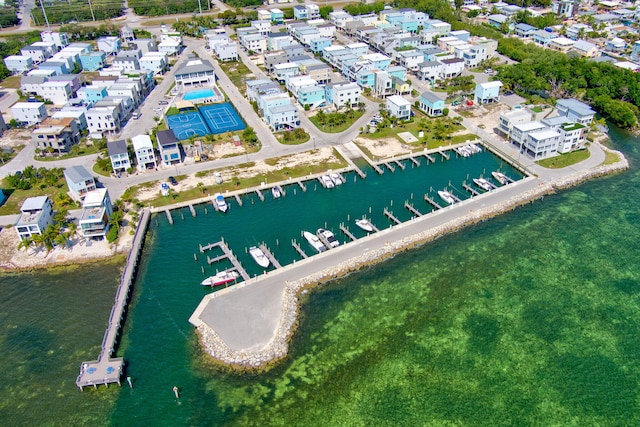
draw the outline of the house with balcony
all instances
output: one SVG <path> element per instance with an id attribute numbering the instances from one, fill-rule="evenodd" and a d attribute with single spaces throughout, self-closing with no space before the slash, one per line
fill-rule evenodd
<path id="1" fill-rule="evenodd" d="M 86 113 L 88 131 L 92 134 L 115 134 L 119 132 L 121 128 L 124 115 L 123 110 L 122 102 L 105 98 L 95 103 Z"/>
<path id="2" fill-rule="evenodd" d="M 424 112 L 431 117 L 441 116 L 445 107 L 445 101 L 438 96 L 434 93 L 430 91 L 426 91 L 421 94 L 419 101 L 420 109 Z"/>
<path id="3" fill-rule="evenodd" d="M 31 238 L 32 236 L 42 234 L 47 227 L 53 223 L 53 203 L 47 196 L 29 197 L 23 202 L 18 219 L 14 225 L 16 231 L 20 240 L 27 238 Z"/>
<path id="4" fill-rule="evenodd" d="M 441 73 L 442 65 L 440 62 L 434 61 L 426 61 L 419 64 L 418 69 L 416 72 L 416 75 L 420 81 L 426 81 L 433 85 L 439 77 Z"/>
<path id="5" fill-rule="evenodd" d="M 60 154 L 69 152 L 72 146 L 79 143 L 79 134 L 77 125 L 74 118 L 63 118 L 59 119 L 51 118 L 46 118 L 32 131 L 31 138 L 36 148 L 46 153 L 53 152 Z"/>
<path id="6" fill-rule="evenodd" d="M 255 29 L 257 33 L 264 37 L 266 37 L 271 31 L 271 21 L 269 20 L 253 20 L 255 21 L 251 21 L 251 27 Z"/>
<path id="7" fill-rule="evenodd" d="M 516 35 L 524 39 L 528 39 L 532 38 L 537 30 L 537 28 L 531 25 L 524 23 L 520 23 L 515 26 L 514 30 Z"/>
<path id="8" fill-rule="evenodd" d="M 393 95 L 386 98 L 386 109 L 391 117 L 395 117 L 401 121 L 409 120 L 411 116 L 411 103 L 404 98 L 398 95 Z"/>
<path id="9" fill-rule="evenodd" d="M 113 212 L 113 209 L 109 194 L 106 188 L 99 188 L 87 193 L 83 201 L 83 208 L 79 220 L 79 234 L 86 239 L 91 239 L 100 240 L 105 239 L 110 227 L 109 218 Z"/>
<path id="10" fill-rule="evenodd" d="M 297 92 L 297 101 L 303 108 L 308 109 L 314 109 L 325 105 L 325 86 L 316 85 L 314 86 L 307 86 L 300 88 Z"/>
<path id="11" fill-rule="evenodd" d="M 437 59 L 442 65 L 440 77 L 442 79 L 446 79 L 454 77 L 461 75 L 464 69 L 464 60 L 460 58 L 452 58 L 450 59 Z"/>
<path id="12" fill-rule="evenodd" d="M 69 39 L 67 33 L 63 32 L 43 31 L 40 35 L 42 42 L 49 43 L 53 43 L 57 48 L 59 50 L 69 45 Z"/>
<path id="13" fill-rule="evenodd" d="M 45 61 L 53 55 L 53 50 L 48 46 L 39 45 L 31 44 L 33 45 L 26 46 L 20 49 L 21 56 L 26 56 L 32 58 L 33 64 L 38 64 Z"/>
<path id="14" fill-rule="evenodd" d="M 500 88 L 504 85 L 499 81 L 492 81 L 484 83 L 477 83 L 474 94 L 474 101 L 478 104 L 484 104 L 495 103 L 499 102 L 500 96 Z"/>
<path id="15" fill-rule="evenodd" d="M 82 201 L 87 193 L 96 189 L 96 182 L 94 177 L 82 166 L 78 165 L 74 165 L 66 168 L 64 171 L 65 180 L 69 189 L 69 196 L 76 201 Z"/>
<path id="16" fill-rule="evenodd" d="M 143 135 L 132 136 L 132 145 L 137 165 L 138 171 L 143 171 L 147 169 L 153 169 L 157 168 L 156 158 L 152 141 L 149 135 Z"/>
<path id="17" fill-rule="evenodd" d="M 548 129 L 545 125 L 540 122 L 536 121 L 532 121 L 519 124 L 515 124 L 513 125 L 509 134 L 509 140 L 517 146 L 522 147 L 526 141 L 528 134 L 532 132 Z"/>
<path id="18" fill-rule="evenodd" d="M 22 55 L 11 55 L 4 58 L 4 62 L 7 69 L 12 72 L 20 74 L 28 71 L 33 68 L 33 60 L 30 56 Z"/>
<path id="19" fill-rule="evenodd" d="M 129 156 L 126 140 L 118 140 L 116 141 L 108 141 L 107 146 L 108 154 L 110 159 L 114 174 L 117 176 L 124 173 L 131 168 L 131 162 Z"/>
<path id="20" fill-rule="evenodd" d="M 168 57 L 165 53 L 157 52 L 148 52 L 142 56 L 139 60 L 139 64 L 140 70 L 148 71 L 154 74 L 162 74 L 168 67 Z M 237 57 L 237 50 L 236 52 L 236 59 Z"/>
<path id="21" fill-rule="evenodd" d="M 156 133 L 158 148 L 161 160 L 165 166 L 170 166 L 173 164 L 178 164 L 182 162 L 181 150 L 177 139 L 172 129 L 167 130 L 163 130 Z"/>
<path id="22" fill-rule="evenodd" d="M 296 63 L 289 62 L 285 63 L 279 64 L 273 66 L 274 72 L 273 71 L 274 76 L 278 81 L 282 83 L 286 82 L 288 78 L 295 76 L 299 74 L 299 67 Z"/>
<path id="23" fill-rule="evenodd" d="M 556 156 L 558 153 L 558 148 L 562 137 L 561 133 L 554 129 L 543 129 L 531 132 L 530 132 L 525 140 L 523 147 L 525 153 L 531 156 L 535 160 L 539 160 L 550 157 Z"/>
<path id="24" fill-rule="evenodd" d="M 80 55 L 80 61 L 83 71 L 96 71 L 101 69 L 105 66 L 106 62 L 106 54 L 103 52 L 96 51 L 98 52 L 91 52 Z"/>
<path id="25" fill-rule="evenodd" d="M 275 106 L 264 110 L 264 117 L 268 125 L 275 131 L 288 130 L 296 128 L 300 126 L 299 111 L 294 105 L 289 103 L 290 104 Z"/>
<path id="26" fill-rule="evenodd" d="M 587 125 L 591 123 L 595 115 L 595 111 L 591 109 L 588 105 L 573 98 L 568 99 L 563 99 L 557 100 L 556 105 L 559 114 L 567 117 L 572 121 L 580 124 Z"/>
<path id="27" fill-rule="evenodd" d="M 62 105 L 66 104 L 73 94 L 69 82 L 63 81 L 47 81 L 41 85 L 39 91 L 39 95 L 44 99 L 49 101 L 55 105 Z"/>
<path id="28" fill-rule="evenodd" d="M 498 130 L 507 138 L 510 134 L 514 125 L 517 125 L 530 122 L 532 121 L 532 114 L 528 109 L 520 108 L 518 109 L 514 109 L 504 112 L 500 114 L 499 119 Z"/>
<path id="29" fill-rule="evenodd" d="M 323 52 L 324 49 L 332 45 L 332 41 L 330 38 L 322 37 L 318 37 L 311 40 L 310 41 L 309 47 L 312 52 L 317 54 Z"/>
<path id="30" fill-rule="evenodd" d="M 177 85 L 182 85 L 183 87 L 206 86 L 211 86 L 215 85 L 216 79 L 214 68 L 209 61 L 198 58 L 192 55 L 190 55 L 177 69 L 175 73 L 175 80 Z"/>
<path id="31" fill-rule="evenodd" d="M 544 30 L 537 30 L 533 35 L 533 39 L 534 43 L 543 47 L 548 47 L 551 41 L 559 37 L 557 33 L 552 32 L 548 32 Z"/>
<path id="32" fill-rule="evenodd" d="M 13 117 L 17 122 L 26 126 L 32 126 L 39 123 L 47 117 L 47 111 L 44 102 L 17 102 L 10 108 Z"/>
<path id="33" fill-rule="evenodd" d="M 581 57 L 594 58 L 600 56 L 600 52 L 598 47 L 594 44 L 583 40 L 576 41 L 571 50 L 572 51 L 578 53 Z"/>
<path id="34" fill-rule="evenodd" d="M 112 55 L 116 55 L 121 49 L 122 43 L 119 37 L 115 36 L 107 36 L 105 37 L 98 38 L 97 43 L 97 49 L 102 52 L 103 52 L 108 56 Z"/>
<path id="35" fill-rule="evenodd" d="M 333 105 L 337 110 L 344 107 L 349 108 L 356 108 L 360 102 L 362 89 L 356 82 L 340 82 L 338 83 L 330 83 L 325 86 L 325 97 L 328 105 Z"/>
<path id="36" fill-rule="evenodd" d="M 578 123 L 564 123 L 558 127 L 558 130 L 562 136 L 559 143 L 558 148 L 558 153 L 567 153 L 575 150 L 584 149 L 586 141 L 586 136 L 588 129 L 586 126 Z"/>
<path id="37" fill-rule="evenodd" d="M 547 44 L 550 49 L 565 53 L 569 52 L 573 47 L 576 42 L 575 41 L 565 37 L 555 37 Z"/>

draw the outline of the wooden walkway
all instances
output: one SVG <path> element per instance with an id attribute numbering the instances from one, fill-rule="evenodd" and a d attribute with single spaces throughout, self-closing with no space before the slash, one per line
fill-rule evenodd
<path id="1" fill-rule="evenodd" d="M 418 211 L 418 210 L 414 208 L 412 204 L 410 204 L 406 201 L 405 200 L 404 207 L 407 209 L 415 216 L 418 217 L 422 216 L 423 214 Z"/>
<path id="2" fill-rule="evenodd" d="M 465 183 L 463 183 L 462 186 L 463 188 L 472 194 L 472 196 L 476 196 L 480 194 L 480 193 L 473 188 L 468 185 Z"/>
<path id="3" fill-rule="evenodd" d="M 292 245 L 294 248 L 302 257 L 304 259 L 308 258 L 308 256 L 302 249 L 295 240 L 292 240 Z"/>
<path id="4" fill-rule="evenodd" d="M 394 213 L 390 212 L 387 208 L 384 208 L 384 212 L 383 210 L 384 215 L 397 224 L 401 224 L 401 221 L 392 214 Z"/>
<path id="5" fill-rule="evenodd" d="M 240 263 L 226 244 L 223 239 L 218 242 L 211 243 L 204 246 L 200 245 L 200 249 L 201 253 L 208 250 L 218 247 L 222 250 L 223 254 L 212 258 L 207 255 L 207 263 L 210 265 L 224 259 L 228 259 L 232 264 L 234 268 L 241 276 L 245 281 L 249 280 L 250 278 Z"/>
<path id="6" fill-rule="evenodd" d="M 348 237 L 353 241 L 357 240 L 356 239 L 356 237 L 350 232 L 348 228 L 345 227 L 344 224 L 340 224 L 340 230 Z"/>
<path id="7" fill-rule="evenodd" d="M 282 267 L 273 254 L 264 244 L 260 244 L 259 247 L 270 261 L 276 269 Z"/>
<path id="8" fill-rule="evenodd" d="M 83 362 L 75 384 L 82 390 L 88 386 L 107 385 L 114 382 L 120 385 L 124 366 L 124 358 L 112 358 L 116 348 L 126 312 L 126 308 L 134 280 L 151 214 L 147 209 L 143 209 L 134 237 L 131 249 L 127 258 L 115 299 L 101 346 L 101 350 L 98 360 Z"/>

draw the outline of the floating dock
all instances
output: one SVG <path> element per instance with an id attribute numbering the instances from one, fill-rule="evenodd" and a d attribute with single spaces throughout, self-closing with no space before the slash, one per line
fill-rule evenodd
<path id="1" fill-rule="evenodd" d="M 275 268 L 281 268 L 281 265 L 277 260 L 270 250 L 264 244 L 260 244 L 259 247 L 263 252 L 267 258 L 268 258 Z"/>
<path id="2" fill-rule="evenodd" d="M 193 217 L 196 217 L 196 212 L 192 204 L 189 204 L 188 206 Z"/>
<path id="3" fill-rule="evenodd" d="M 261 191 L 262 190 L 256 189 L 255 191 L 258 196 L 263 203 L 265 200 L 264 196 Z"/>
<path id="4" fill-rule="evenodd" d="M 401 224 L 401 221 L 394 216 L 392 212 L 391 212 L 386 208 L 384 208 L 384 212 L 383 210 L 384 215 L 397 224 Z"/>
<path id="5" fill-rule="evenodd" d="M 294 248 L 300 255 L 304 259 L 308 258 L 308 256 L 302 249 L 295 240 L 292 240 L 292 245 Z"/>
<path id="6" fill-rule="evenodd" d="M 421 213 L 410 204 L 406 201 L 405 200 L 404 207 L 407 209 L 415 216 L 418 217 L 422 216 L 424 214 Z"/>
<path id="7" fill-rule="evenodd" d="M 237 202 L 239 206 L 243 206 L 243 203 L 241 198 L 240 195 L 236 194 L 235 196 L 236 202 Z"/>
<path id="8" fill-rule="evenodd" d="M 426 153 L 424 153 L 425 158 L 430 162 L 433 163 L 435 163 L 435 159 L 433 157 Z"/>
<path id="9" fill-rule="evenodd" d="M 297 180 L 298 185 L 299 185 L 303 192 L 306 192 L 307 190 L 307 189 L 302 180 Z"/>
<path id="10" fill-rule="evenodd" d="M 340 230 L 349 238 L 353 241 L 357 240 L 357 238 L 350 232 L 348 228 L 347 228 L 342 224 L 340 224 Z"/>
<path id="11" fill-rule="evenodd" d="M 88 386 L 107 385 L 114 383 L 120 385 L 124 366 L 124 358 L 113 358 L 126 313 L 126 309 L 135 276 L 151 214 L 147 209 L 143 209 L 134 237 L 131 249 L 127 258 L 121 278 L 102 343 L 100 355 L 96 361 L 83 362 L 80 369 L 80 373 L 76 380 L 76 385 L 82 390 Z"/>
<path id="12" fill-rule="evenodd" d="M 208 244 L 204 246 L 200 245 L 200 251 L 203 252 L 218 247 L 223 251 L 223 255 L 217 256 L 213 258 L 207 257 L 207 261 L 209 265 L 215 263 L 224 259 L 228 259 L 232 263 L 233 267 L 242 277 L 246 281 L 250 279 L 249 275 L 246 272 L 240 263 L 226 244 L 223 239 L 221 241 L 213 243 Z"/>
<path id="13" fill-rule="evenodd" d="M 394 166 L 389 163 L 385 162 L 384 164 L 391 172 L 395 172 L 395 170 Z"/>
<path id="14" fill-rule="evenodd" d="M 405 170 L 405 165 L 399 160 L 395 160 L 395 162 L 398 166 L 399 167 L 403 170 Z"/>
<path id="15" fill-rule="evenodd" d="M 444 159 L 449 160 L 450 158 L 448 154 L 444 151 L 441 150 L 437 152 L 444 158 Z"/>
<path id="16" fill-rule="evenodd" d="M 424 196 L 424 200 L 428 202 L 430 204 L 436 209 L 442 209 L 442 206 L 432 199 L 426 194 Z"/>
<path id="17" fill-rule="evenodd" d="M 476 190 L 465 183 L 463 183 L 462 186 L 463 188 L 472 194 L 472 196 L 476 196 L 481 194 Z"/>
<path id="18" fill-rule="evenodd" d="M 165 212 L 169 223 L 172 224 L 174 223 L 169 209 L 166 209 Z"/>

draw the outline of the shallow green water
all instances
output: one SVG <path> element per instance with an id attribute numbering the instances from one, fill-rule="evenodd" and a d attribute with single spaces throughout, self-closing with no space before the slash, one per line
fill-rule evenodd
<path id="1" fill-rule="evenodd" d="M 86 390 L 83 394 L 73 388 L 78 362 L 97 354 L 109 306 L 89 314 L 90 322 L 73 322 L 68 353 L 79 352 L 57 362 L 65 368 L 50 374 L 51 392 L 27 376 L 12 376 L 4 385 L 2 419 L 14 419 L 16 425 L 48 423 L 52 425 L 82 424 L 90 417 L 111 425 L 610 425 L 639 425 L 638 396 L 640 373 L 640 265 L 638 195 L 640 176 L 633 167 L 639 155 L 634 139 L 617 135 L 615 139 L 633 164 L 631 172 L 590 182 L 458 233 L 306 294 L 302 320 L 289 359 L 265 375 L 238 375 L 218 370 L 199 351 L 193 331 L 186 320 L 205 292 L 193 284 L 206 262 L 194 259 L 191 239 L 173 237 L 159 217 L 155 222 L 122 345 L 135 388 Z M 24 300 L 42 295 L 42 288 L 27 286 L 35 277 L 0 278 L 2 323 L 29 327 L 28 316 L 11 321 L 28 304 Z M 27 333 L 9 341 L 10 328 L 4 328 L 0 340 L 4 354 L 12 354 L 9 365 L 31 370 L 54 371 L 57 365 L 22 351 Z M 185 214 L 184 222 L 179 218 L 173 228 L 195 232 L 209 216 L 201 214 L 195 219 Z M 24 292 L 6 303 L 7 280 L 23 283 Z M 49 303 L 74 305 L 82 290 Z M 269 245 L 286 255 L 285 244 L 265 238 Z M 26 393 L 23 409 L 14 413 L 12 406 Z M 212 235 L 199 237 L 201 242 L 217 240 L 216 227 L 211 228 Z M 233 215 L 249 215 L 247 206 L 233 208 Z M 176 401 L 170 388 L 180 386 L 182 396 Z M 232 244 L 242 248 L 248 238 L 241 236 Z M 328 220 L 333 228 L 347 214 Z M 56 319 L 56 313 L 45 311 L 46 322 Z M 116 281 L 108 282 L 112 296 Z M 307 218 L 304 209 L 294 214 Z"/>

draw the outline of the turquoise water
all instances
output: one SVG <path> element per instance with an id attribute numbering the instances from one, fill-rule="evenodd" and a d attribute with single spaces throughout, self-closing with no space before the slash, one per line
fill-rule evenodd
<path id="1" fill-rule="evenodd" d="M 207 89 L 200 89 L 186 92 L 183 97 L 184 101 L 196 100 L 204 98 L 213 97 L 214 95 L 213 90 L 209 88 L 205 88 Z"/>
<path id="2" fill-rule="evenodd" d="M 109 307 L 99 309 L 84 322 L 73 317 L 65 334 L 55 333 L 56 338 L 38 338 L 36 350 L 25 351 L 39 331 L 69 313 L 42 307 L 71 306 L 114 295 L 115 281 L 107 280 L 108 271 L 93 276 L 90 267 L 53 278 L 52 273 L 0 276 L 0 311 L 5 327 L 0 336 L 3 353 L 12 356 L 4 365 L 0 416 L 12 425 L 39 424 L 66 425 L 224 425 L 639 425 L 638 384 L 640 377 L 640 265 L 638 195 L 640 176 L 634 167 L 640 157 L 635 137 L 615 134 L 616 146 L 628 154 L 632 168 L 629 172 L 587 183 L 406 253 L 384 263 L 324 286 L 305 296 L 300 328 L 294 339 L 288 359 L 266 374 L 241 375 L 217 367 L 199 351 L 197 340 L 186 320 L 205 292 L 197 283 L 207 262 L 193 260 L 194 242 L 213 241 L 223 234 L 247 266 L 252 262 L 241 249 L 255 241 L 242 231 L 252 220 L 262 232 L 254 239 L 267 241 L 284 261 L 296 257 L 277 236 L 295 237 L 300 228 L 320 227 L 308 211 L 322 208 L 311 204 L 316 198 L 331 207 L 354 206 L 351 210 L 325 215 L 328 228 L 366 212 L 376 199 L 374 222 L 385 225 L 379 213 L 384 205 L 400 215 L 402 201 L 411 198 L 411 190 L 401 194 L 399 181 L 390 195 L 382 180 L 372 192 L 361 190 L 342 199 L 355 182 L 319 197 L 310 184 L 307 193 L 288 194 L 283 200 L 254 201 L 260 212 L 281 202 L 300 202 L 272 227 L 252 206 L 250 197 L 223 217 L 200 209 L 196 218 L 175 213 L 172 227 L 161 216 L 154 219 L 121 348 L 135 387 L 78 391 L 73 387 L 79 361 L 97 353 Z M 424 187 L 457 186 L 466 176 L 464 162 L 449 179 L 426 174 Z M 36 356 L 58 348 L 64 336 L 64 357 L 46 358 Z M 86 302 L 88 275 L 96 293 Z M 37 316 L 42 325 L 32 332 L 28 327 Z M 179 401 L 171 390 L 175 384 L 182 390 Z M 401 181 L 404 172 L 384 176 Z M 43 283 L 48 283 L 52 290 L 43 295 Z M 25 372 L 48 372 L 45 378 Z"/>

